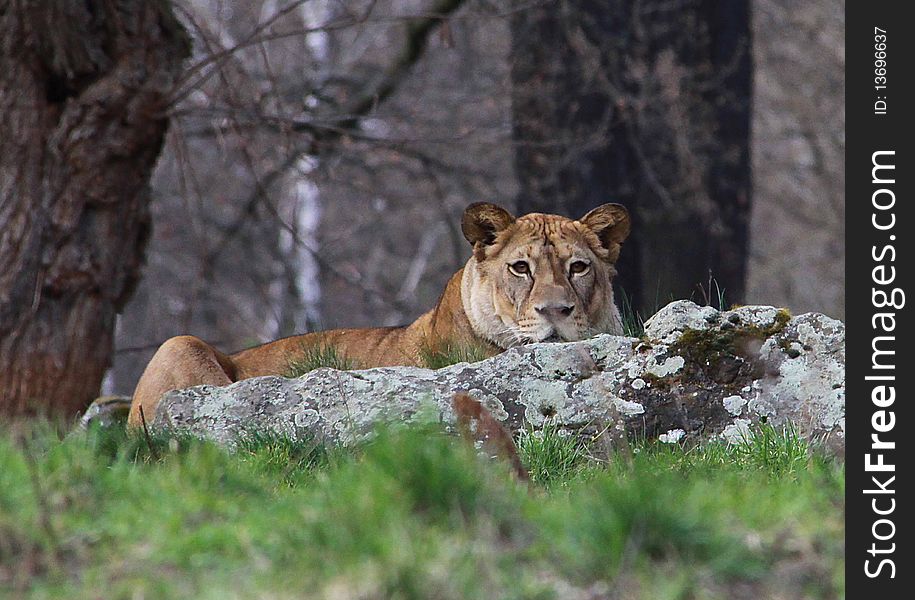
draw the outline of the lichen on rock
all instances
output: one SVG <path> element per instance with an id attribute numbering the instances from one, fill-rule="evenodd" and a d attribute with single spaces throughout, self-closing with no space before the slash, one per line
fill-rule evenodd
<path id="1" fill-rule="evenodd" d="M 591 437 L 623 426 L 629 434 L 651 439 L 676 437 L 678 442 L 712 435 L 732 439 L 762 417 L 777 426 L 791 421 L 808 440 L 823 440 L 840 452 L 844 445 L 844 324 L 813 312 L 793 317 L 785 310 L 767 306 L 746 306 L 725 312 L 679 300 L 663 308 L 646 323 L 644 340 L 603 334 L 580 342 L 524 345 L 478 363 L 462 363 L 436 370 L 400 367 L 347 371 L 320 368 L 299 378 L 263 377 L 242 381 L 223 388 L 204 386 L 171 392 L 164 397 L 152 426 L 182 428 L 227 444 L 251 427 L 345 444 L 364 438 L 379 420 L 410 421 L 425 410 L 436 414 L 446 426 L 454 426 L 451 396 L 462 390 L 481 402 L 513 432 L 539 429 L 548 423 L 562 432 Z"/>

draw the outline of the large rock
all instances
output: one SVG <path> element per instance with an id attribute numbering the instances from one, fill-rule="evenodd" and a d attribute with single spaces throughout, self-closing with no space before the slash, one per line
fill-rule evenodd
<path id="1" fill-rule="evenodd" d="M 626 429 L 629 434 L 675 442 L 698 436 L 739 439 L 753 422 L 763 418 L 776 425 L 791 421 L 807 439 L 825 441 L 840 452 L 844 445 L 844 324 L 814 312 L 792 318 L 786 311 L 767 306 L 750 306 L 724 312 L 680 300 L 665 307 L 647 322 L 643 339 L 604 335 L 580 342 L 523 346 L 476 364 L 462 363 L 438 370 L 404 367 L 346 371 L 320 368 L 297 379 L 266 377 L 250 379 L 226 387 L 200 386 L 166 394 L 151 425 L 183 429 L 229 444 L 243 432 L 267 430 L 343 444 L 363 439 L 378 421 L 440 418 L 447 426 L 455 422 L 450 400 L 456 391 L 465 391 L 481 401 L 513 431 L 541 428 L 548 421 L 567 431 L 590 436 Z"/>

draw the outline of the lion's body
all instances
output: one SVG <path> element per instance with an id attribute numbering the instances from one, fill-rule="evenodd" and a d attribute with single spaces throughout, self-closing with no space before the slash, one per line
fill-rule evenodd
<path id="1" fill-rule="evenodd" d="M 618 205 L 604 205 L 577 221 L 554 215 L 532 214 L 516 219 L 495 205 L 481 204 L 469 206 L 462 227 L 475 252 L 463 269 L 452 276 L 435 307 L 408 326 L 364 329 L 340 329 L 288 337 L 228 355 L 193 336 L 179 336 L 166 341 L 151 359 L 135 389 L 128 422 L 134 427 L 151 418 L 163 393 L 203 384 L 222 385 L 257 376 L 285 374 L 298 357 L 315 348 L 332 348 L 357 368 L 422 364 L 423 353 L 441 347 L 475 347 L 492 356 L 511 346 L 536 341 L 581 339 L 600 332 L 622 333 L 619 313 L 613 300 L 611 281 L 620 244 L 628 232 L 628 217 Z"/>

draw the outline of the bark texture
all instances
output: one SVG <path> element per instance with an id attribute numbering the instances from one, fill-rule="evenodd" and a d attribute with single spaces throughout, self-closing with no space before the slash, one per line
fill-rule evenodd
<path id="1" fill-rule="evenodd" d="M 187 36 L 165 0 L 89 0 L 85 2 L 0 0 L 0 275 L 0 416 L 40 413 L 71 416 L 95 398 L 111 356 L 115 315 L 131 294 L 139 276 L 150 225 L 148 180 L 164 140 L 168 96 L 189 51 Z"/>
<path id="2" fill-rule="evenodd" d="M 515 160 L 520 185 L 517 212 L 559 212 L 575 218 L 604 202 L 622 202 L 633 214 L 633 234 L 623 248 L 617 281 L 645 316 L 669 298 L 691 297 L 700 283 L 707 288 L 710 271 L 732 303 L 744 301 L 750 206 L 750 110 L 752 73 L 749 0 L 558 0 L 533 4 L 522 2 L 511 18 L 513 130 L 517 150 Z"/>

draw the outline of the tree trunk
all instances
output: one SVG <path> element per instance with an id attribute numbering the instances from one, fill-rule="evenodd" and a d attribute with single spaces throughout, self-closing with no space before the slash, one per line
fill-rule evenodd
<path id="1" fill-rule="evenodd" d="M 731 302 L 743 300 L 750 207 L 749 139 L 751 76 L 749 1 L 718 2 L 713 0 L 561 0 L 517 11 L 512 18 L 512 71 L 516 168 L 520 183 L 518 212 L 541 211 L 580 216 L 598 204 L 613 201 L 626 205 L 633 214 L 633 234 L 622 251 L 618 282 L 645 315 L 670 299 L 697 296 L 697 284 L 707 285 L 710 271 Z"/>
<path id="2" fill-rule="evenodd" d="M 138 278 L 150 225 L 148 180 L 165 136 L 168 96 L 190 48 L 185 33 L 165 0 L 89 0 L 85 2 L 0 0 L 0 275 L 0 415 L 34 414 L 71 415 L 86 406 L 96 394 L 111 357 L 114 316 L 130 296 Z"/>

